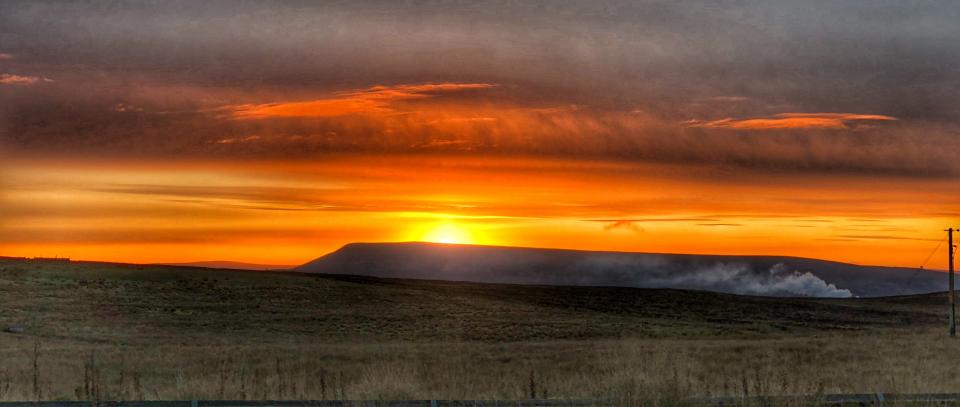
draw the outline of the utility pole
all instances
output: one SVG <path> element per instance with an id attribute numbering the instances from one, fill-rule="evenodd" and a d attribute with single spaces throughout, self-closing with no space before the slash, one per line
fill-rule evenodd
<path id="1" fill-rule="evenodd" d="M 956 296 L 954 286 L 954 251 L 953 236 L 954 228 L 947 228 L 948 236 L 949 272 L 949 293 L 950 313 L 949 330 L 951 338 L 956 336 Z"/>

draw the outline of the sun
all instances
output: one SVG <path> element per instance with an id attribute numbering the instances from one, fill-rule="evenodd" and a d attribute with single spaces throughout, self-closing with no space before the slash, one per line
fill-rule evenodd
<path id="1" fill-rule="evenodd" d="M 471 232 L 466 228 L 455 223 L 442 223 L 427 230 L 420 236 L 419 240 L 427 242 L 451 244 L 475 244 L 476 240 Z"/>

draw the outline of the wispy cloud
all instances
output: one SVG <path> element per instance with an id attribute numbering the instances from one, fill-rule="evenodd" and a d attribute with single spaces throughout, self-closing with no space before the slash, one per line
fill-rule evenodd
<path id="1" fill-rule="evenodd" d="M 675 222 L 686 223 L 695 223 L 702 226 L 719 226 L 723 225 L 734 226 L 739 226 L 739 224 L 714 223 L 719 221 L 718 219 L 702 217 L 691 217 L 689 218 L 649 218 L 627 219 L 587 219 L 588 222 L 594 222 L 603 223 L 603 229 L 606 231 L 623 230 L 627 230 L 639 233 L 646 231 L 640 224 L 647 223 L 671 223 Z M 696 223 L 698 222 L 708 222 L 706 223 Z"/>
<path id="2" fill-rule="evenodd" d="M 0 53 L 0 60 L 9 60 L 14 58 L 15 57 L 11 54 L 7 53 Z"/>
<path id="3" fill-rule="evenodd" d="M 244 143 L 255 142 L 261 139 L 261 137 L 256 135 L 244 137 L 238 138 L 229 138 L 219 139 L 213 142 L 219 144 L 227 144 Z"/>
<path id="4" fill-rule="evenodd" d="M 838 235 L 837 237 L 842 239 L 865 240 L 902 240 L 925 241 L 935 242 L 939 239 L 922 238 L 910 237 L 894 235 L 888 235 L 874 234 L 872 235 Z"/>
<path id="5" fill-rule="evenodd" d="M 733 95 L 735 96 L 716 96 L 704 98 L 702 100 L 707 102 L 728 103 L 740 103 L 745 102 L 750 100 L 750 98 L 745 96 L 739 96 Z"/>
<path id="6" fill-rule="evenodd" d="M 781 113 L 772 116 L 740 119 L 728 118 L 706 122 L 695 120 L 687 123 L 689 127 L 714 128 L 720 128 L 740 130 L 767 130 L 790 129 L 848 129 L 852 123 L 867 121 L 894 121 L 899 119 L 891 116 L 872 114 L 834 113 Z"/>
<path id="7" fill-rule="evenodd" d="M 7 85 L 22 85 L 20 86 L 33 85 L 42 82 L 52 82 L 52 80 L 48 78 L 36 76 L 24 76 L 12 74 L 0 74 L 0 84 Z"/>
<path id="8" fill-rule="evenodd" d="M 634 221 L 628 220 L 617 220 L 610 222 L 602 227 L 606 231 L 610 231 L 620 229 L 632 231 L 638 233 L 644 232 L 644 229 L 638 225 Z"/>
<path id="9" fill-rule="evenodd" d="M 627 219 L 588 219 L 585 221 L 592 222 L 608 223 L 621 222 L 641 223 L 654 222 L 713 222 L 718 221 L 718 219 L 702 217 L 692 217 L 688 218 L 649 218 Z"/>
<path id="10" fill-rule="evenodd" d="M 305 101 L 234 105 L 225 106 L 221 109 L 227 112 L 226 117 L 241 120 L 293 117 L 332 117 L 359 114 L 385 113 L 393 111 L 393 102 L 430 98 L 444 93 L 491 88 L 496 85 L 483 83 L 429 83 L 392 86 L 376 86 L 365 89 L 340 92 L 331 97 Z"/>

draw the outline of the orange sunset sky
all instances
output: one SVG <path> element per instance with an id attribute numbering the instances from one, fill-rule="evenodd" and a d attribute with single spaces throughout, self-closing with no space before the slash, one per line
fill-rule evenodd
<path id="1" fill-rule="evenodd" d="M 827 3 L 814 6 L 762 1 L 726 5 L 662 2 L 535 2 L 458 5 L 443 3 L 236 3 L 232 2 L 86 5 L 11 2 L 0 5 L 0 256 L 38 256 L 142 263 L 225 260 L 282 265 L 300 264 L 352 242 L 417 241 L 646 252 L 791 255 L 879 265 L 919 267 L 943 240 L 945 227 L 960 227 L 960 80 L 957 26 L 951 16 L 918 6 Z M 946 268 L 946 250 L 939 250 L 926 267 Z"/>

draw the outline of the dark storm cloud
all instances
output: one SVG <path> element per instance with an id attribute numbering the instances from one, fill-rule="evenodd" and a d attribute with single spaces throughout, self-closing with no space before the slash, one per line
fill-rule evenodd
<path id="1" fill-rule="evenodd" d="M 960 74 L 960 6 L 950 2 L 631 2 L 489 2 L 465 4 L 446 2 L 73 2 L 10 2 L 0 3 L 0 73 L 11 84 L 0 84 L 0 147 L 42 152 L 263 157 L 309 156 L 332 151 L 453 151 L 602 157 L 812 171 L 840 171 L 931 176 L 956 175 L 960 168 L 949 152 L 958 150 Z M 393 115 L 324 115 L 228 120 L 223 109 L 323 101 L 380 85 L 391 89 L 434 84 L 495 84 L 482 92 L 450 92 L 424 99 L 377 105 Z M 820 128 L 794 128 L 799 118 L 820 120 Z M 881 120 L 839 120 L 840 115 L 890 118 Z M 751 123 L 774 124 L 760 130 L 736 128 Z"/>

